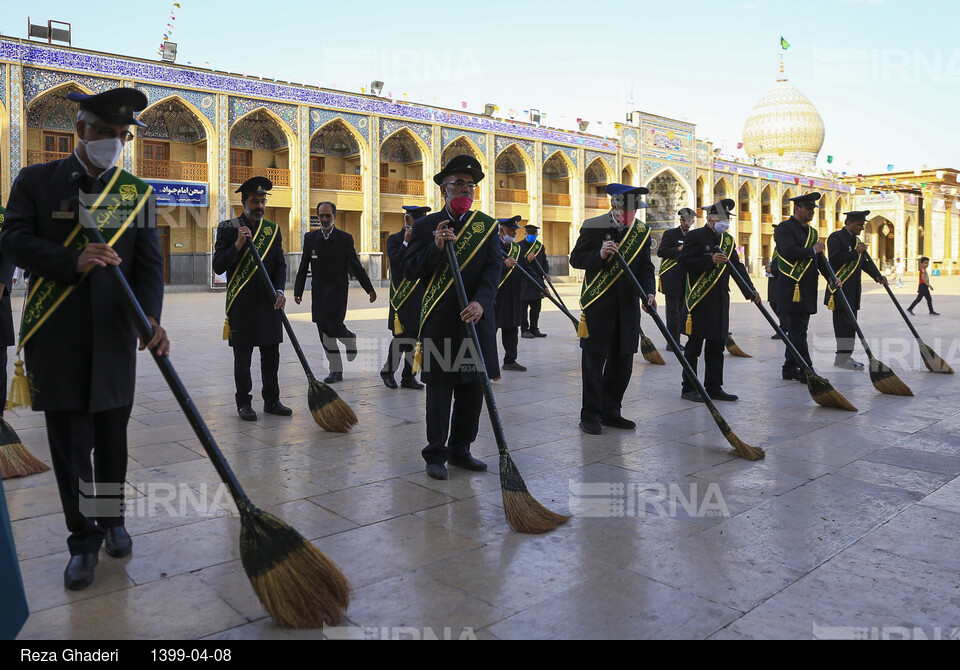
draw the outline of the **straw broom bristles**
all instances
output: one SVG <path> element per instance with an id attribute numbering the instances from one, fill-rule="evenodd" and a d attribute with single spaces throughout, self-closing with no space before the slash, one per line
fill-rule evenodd
<path id="1" fill-rule="evenodd" d="M 35 457 L 22 443 L 14 429 L 0 416 L 0 478 L 5 479 L 27 476 L 47 471 L 51 468 Z"/>
<path id="2" fill-rule="evenodd" d="M 851 404 L 848 400 L 833 387 L 826 378 L 820 376 L 807 371 L 806 374 L 807 386 L 813 400 L 819 405 L 826 407 L 830 407 L 857 412 L 857 408 Z"/>
<path id="3" fill-rule="evenodd" d="M 747 358 L 751 358 L 752 356 L 743 351 L 736 343 L 729 333 L 726 338 L 725 346 L 729 353 L 734 356 Z"/>
<path id="4" fill-rule="evenodd" d="M 509 453 L 504 451 L 500 455 L 500 473 L 502 496 L 506 518 L 513 529 L 520 533 L 539 534 L 550 531 L 565 523 L 570 517 L 556 513 L 544 507 L 529 493 L 521 476 Z"/>
<path id="5" fill-rule="evenodd" d="M 927 369 L 932 372 L 947 374 L 953 374 L 954 372 L 951 366 L 932 349 L 918 338 L 918 344 L 923 361 Z"/>
<path id="6" fill-rule="evenodd" d="M 258 509 L 247 501 L 241 500 L 237 503 L 241 516 L 240 550 L 242 563 L 254 591 L 266 610 L 278 625 L 293 628 L 318 628 L 324 624 L 337 625 L 348 607 L 352 590 L 348 581 L 336 565 L 294 529 L 275 516 Z"/>
<path id="7" fill-rule="evenodd" d="M 903 396 L 914 396 L 912 390 L 903 382 L 899 378 L 890 368 L 880 361 L 872 357 L 870 363 L 870 379 L 876 389 L 884 394 Z"/>
<path id="8" fill-rule="evenodd" d="M 311 376 L 309 380 L 308 395 L 308 406 L 315 421 L 320 427 L 328 431 L 345 433 L 358 423 L 358 417 L 346 402 L 328 385 Z"/>
<path id="9" fill-rule="evenodd" d="M 736 453 L 747 460 L 752 461 L 761 460 L 765 458 L 765 453 L 763 449 L 758 447 L 754 447 L 744 442 L 734 433 L 716 408 L 711 405 L 709 409 L 722 433 L 729 443 L 733 446 Z"/>
<path id="10" fill-rule="evenodd" d="M 641 335 L 641 352 L 645 360 L 653 364 L 660 365 L 665 365 L 665 362 L 652 340 L 648 337 L 642 334 Z"/>

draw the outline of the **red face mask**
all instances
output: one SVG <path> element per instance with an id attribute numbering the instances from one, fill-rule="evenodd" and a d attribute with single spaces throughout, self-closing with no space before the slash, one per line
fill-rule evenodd
<path id="1" fill-rule="evenodd" d="M 473 203 L 473 199 L 472 196 L 466 195 L 461 195 L 454 198 L 449 201 L 449 206 L 452 212 L 458 216 L 460 216 L 466 212 L 469 211 Z"/>
<path id="2" fill-rule="evenodd" d="M 619 216 L 619 221 L 622 225 L 626 226 L 632 224 L 634 220 L 636 215 L 636 211 L 622 211 Z"/>

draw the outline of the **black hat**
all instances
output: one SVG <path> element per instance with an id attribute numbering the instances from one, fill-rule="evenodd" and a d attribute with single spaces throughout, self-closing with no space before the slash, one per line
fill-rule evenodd
<path id="1" fill-rule="evenodd" d="M 794 207 L 809 207 L 813 208 L 820 207 L 816 204 L 822 195 L 817 192 L 811 192 L 803 195 L 794 197 L 789 199 L 794 203 Z"/>
<path id="2" fill-rule="evenodd" d="M 708 215 L 720 216 L 726 218 L 727 218 L 736 205 L 735 201 L 731 199 L 723 199 L 718 202 L 708 206 L 700 208 Z"/>
<path id="3" fill-rule="evenodd" d="M 415 220 L 423 217 L 427 213 L 432 210 L 431 208 L 424 206 L 406 205 L 401 206 L 405 211 L 405 213 L 411 216 Z"/>
<path id="4" fill-rule="evenodd" d="M 249 194 L 265 194 L 272 189 L 272 183 L 266 177 L 256 176 L 245 181 L 235 192 L 241 194 L 243 200 Z"/>
<path id="5" fill-rule="evenodd" d="M 503 218 L 497 219 L 498 224 L 509 228 L 516 231 L 519 227 L 519 223 L 522 217 L 519 215 L 509 218 Z"/>
<path id="6" fill-rule="evenodd" d="M 461 154 L 451 159 L 442 170 L 435 175 L 433 179 L 437 185 L 442 185 L 444 178 L 449 175 L 460 172 L 470 174 L 474 181 L 478 183 L 484 178 L 484 174 L 477 159 L 471 155 Z"/>
<path id="7" fill-rule="evenodd" d="M 525 226 L 525 231 L 529 233 L 535 234 L 539 231 L 539 227 L 535 225 L 529 224 Z"/>
<path id="8" fill-rule="evenodd" d="M 847 221 L 865 221 L 867 216 L 871 212 L 868 210 L 863 211 L 853 211 L 844 213 Z"/>
<path id="9" fill-rule="evenodd" d="M 679 216 L 684 219 L 695 219 L 697 216 L 696 212 L 692 209 L 688 208 L 683 208 L 678 211 Z"/>
<path id="10" fill-rule="evenodd" d="M 649 190 L 644 187 L 638 187 L 616 183 L 610 183 L 612 184 L 607 184 L 605 190 L 608 195 L 623 195 L 632 194 L 641 195 L 648 194 Z"/>
<path id="11" fill-rule="evenodd" d="M 75 92 L 69 93 L 67 99 L 80 103 L 80 109 L 89 111 L 104 122 L 115 125 L 135 125 L 141 127 L 147 126 L 135 118 L 134 113 L 144 110 L 148 104 L 147 96 L 137 89 L 129 88 L 115 88 L 93 95 Z"/>

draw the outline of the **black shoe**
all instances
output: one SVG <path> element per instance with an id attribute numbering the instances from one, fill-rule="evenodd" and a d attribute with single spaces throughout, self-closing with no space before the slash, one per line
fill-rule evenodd
<path id="1" fill-rule="evenodd" d="M 332 372 L 324 379 L 324 383 L 329 384 L 335 383 L 343 380 L 342 373 L 338 372 Z"/>
<path id="2" fill-rule="evenodd" d="M 912 309 L 910 308 L 909 308 L 906 310 L 909 314 L 914 315 L 915 315 Z"/>
<path id="3" fill-rule="evenodd" d="M 457 455 L 453 455 L 449 458 L 448 463 L 455 466 L 469 470 L 478 472 L 487 470 L 488 466 L 486 463 L 474 457 L 468 452 L 465 454 Z"/>
<path id="4" fill-rule="evenodd" d="M 64 584 L 67 589 L 76 591 L 85 589 L 93 583 L 95 574 L 95 567 L 98 562 L 98 557 L 97 553 L 87 553 L 89 554 L 72 555 L 64 572 Z"/>
<path id="5" fill-rule="evenodd" d="M 255 412 L 249 404 L 238 408 L 238 414 L 241 419 L 247 421 L 257 421 L 257 416 Z"/>
<path id="6" fill-rule="evenodd" d="M 601 426 L 599 423 L 591 421 L 581 420 L 579 426 L 584 433 L 591 435 L 597 435 L 601 434 L 602 430 Z"/>
<path id="7" fill-rule="evenodd" d="M 127 556 L 132 552 L 132 540 L 123 526 L 116 526 L 118 527 L 106 528 L 105 550 L 108 555 L 114 558 L 119 558 Z"/>
<path id="8" fill-rule="evenodd" d="M 734 401 L 738 400 L 738 395 L 728 393 L 721 390 L 709 391 L 707 392 L 711 399 L 723 401 Z"/>
<path id="9" fill-rule="evenodd" d="M 397 389 L 398 385 L 393 376 L 389 374 L 385 373 L 381 373 L 381 377 L 385 386 L 390 389 Z"/>
<path id="10" fill-rule="evenodd" d="M 938 312 L 932 311 L 928 314 L 933 315 L 941 315 Z"/>
<path id="11" fill-rule="evenodd" d="M 606 426 L 628 430 L 636 429 L 636 423 L 621 416 L 617 416 L 615 417 L 601 418 L 600 422 L 602 426 Z"/>
<path id="12" fill-rule="evenodd" d="M 804 370 L 798 367 L 793 369 L 782 369 L 782 378 L 785 380 L 794 380 L 806 384 L 806 374 Z"/>
<path id="13" fill-rule="evenodd" d="M 420 382 L 414 377 L 407 379 L 402 379 L 400 385 L 401 388 L 416 390 L 423 390 L 426 386 Z"/>
<path id="14" fill-rule="evenodd" d="M 533 339 L 536 337 L 535 336 L 532 332 L 528 331 L 524 331 L 520 334 L 523 339 Z"/>
<path id="15" fill-rule="evenodd" d="M 426 474 L 433 479 L 442 480 L 448 480 L 449 478 L 448 470 L 444 464 L 432 464 L 428 463 L 425 468 Z"/>
<path id="16" fill-rule="evenodd" d="M 534 337 L 539 338 L 543 338 L 548 336 L 537 329 L 531 329 L 531 331 L 530 331 Z"/>
<path id="17" fill-rule="evenodd" d="M 523 372 L 527 371 L 527 368 L 515 362 L 511 362 L 507 363 L 505 362 L 501 369 L 513 371 Z"/>
<path id="18" fill-rule="evenodd" d="M 275 402 L 268 404 L 263 407 L 263 411 L 266 413 L 282 416 L 291 416 L 293 412 L 291 409 L 285 406 L 280 401 L 275 401 Z"/>
<path id="19" fill-rule="evenodd" d="M 778 332 L 771 337 L 772 340 L 781 340 L 783 339 L 781 335 Z"/>
<path id="20" fill-rule="evenodd" d="M 692 402 L 703 403 L 704 399 L 699 392 L 695 390 L 687 391 L 681 393 L 681 399 L 687 400 Z"/>

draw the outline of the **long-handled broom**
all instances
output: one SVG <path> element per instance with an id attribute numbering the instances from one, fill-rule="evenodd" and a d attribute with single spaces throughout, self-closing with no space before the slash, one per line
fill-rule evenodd
<path id="1" fill-rule="evenodd" d="M 567 521 L 570 517 L 553 512 L 546 508 L 529 493 L 521 476 L 509 453 L 476 329 L 473 322 L 463 324 L 476 352 L 479 373 L 485 401 L 498 448 L 500 478 L 505 515 L 510 526 L 520 533 L 539 534 L 552 530 Z M 466 309 L 468 300 L 453 244 L 448 241 L 444 245 L 451 268 L 458 299 L 461 309 Z"/>
<path id="2" fill-rule="evenodd" d="M 153 357 L 222 481 L 227 485 L 237 505 L 241 517 L 240 550 L 242 563 L 254 591 L 266 610 L 278 625 L 296 628 L 315 628 L 339 623 L 349 603 L 351 587 L 337 566 L 293 528 L 278 518 L 255 507 L 244 492 L 174 369 L 170 359 L 151 350 Z M 154 332 L 140 305 L 118 267 L 110 265 L 106 268 L 124 301 L 124 305 L 143 342 L 151 342 Z M 93 242 L 104 243 L 103 238 L 95 226 L 91 225 L 86 228 Z"/>
<path id="3" fill-rule="evenodd" d="M 328 385 L 317 379 L 312 372 L 285 312 L 280 310 L 281 319 L 290 341 L 306 374 L 308 382 L 308 406 L 315 421 L 321 428 L 333 432 L 347 432 L 359 422 L 357 416 L 345 401 Z M 263 262 L 249 237 L 246 244 L 258 264 L 259 274 L 262 278 L 264 287 L 269 291 L 273 301 L 276 301 L 277 293 L 271 282 Z"/>
<path id="4" fill-rule="evenodd" d="M 737 357 L 752 358 L 752 356 L 748 354 L 737 345 L 730 333 L 728 333 L 725 340 L 725 347 L 730 354 Z"/>
<path id="5" fill-rule="evenodd" d="M 951 366 L 930 347 L 923 342 L 914 326 L 892 291 L 888 283 L 883 285 L 885 289 L 916 340 L 924 363 L 928 370 L 936 373 L 953 374 L 953 370 Z M 866 260 L 872 262 L 868 254 L 864 254 Z"/>
<path id="6" fill-rule="evenodd" d="M 876 389 L 882 393 L 903 396 L 914 396 L 912 390 L 887 366 L 875 358 L 857 321 L 847 298 L 841 287 L 837 287 L 834 295 L 839 297 L 845 311 L 857 333 L 870 362 L 870 379 Z M 834 270 L 822 252 L 817 254 L 827 270 L 832 281 L 836 283 L 837 279 Z"/>
<path id="7" fill-rule="evenodd" d="M 750 461 L 762 460 L 765 456 L 763 449 L 749 445 L 736 436 L 715 406 L 696 374 L 680 350 L 679 346 L 662 321 L 655 309 L 648 307 L 648 311 L 682 366 L 687 379 L 696 387 L 722 434 L 734 448 L 736 454 Z M 634 290 L 642 301 L 646 302 L 646 293 L 620 252 L 616 250 L 614 254 L 624 271 L 624 275 L 630 282 Z"/>
<path id="8" fill-rule="evenodd" d="M 755 303 L 761 312 L 790 350 L 794 358 L 804 370 L 808 389 L 813 400 L 818 404 L 825 407 L 831 407 L 851 411 L 859 411 L 848 400 L 833 387 L 827 379 L 816 374 L 803 358 L 799 352 L 783 331 L 778 323 L 761 303 Z M 745 280 L 733 264 L 728 261 L 727 264 L 732 276 L 744 292 L 749 288 Z"/>

